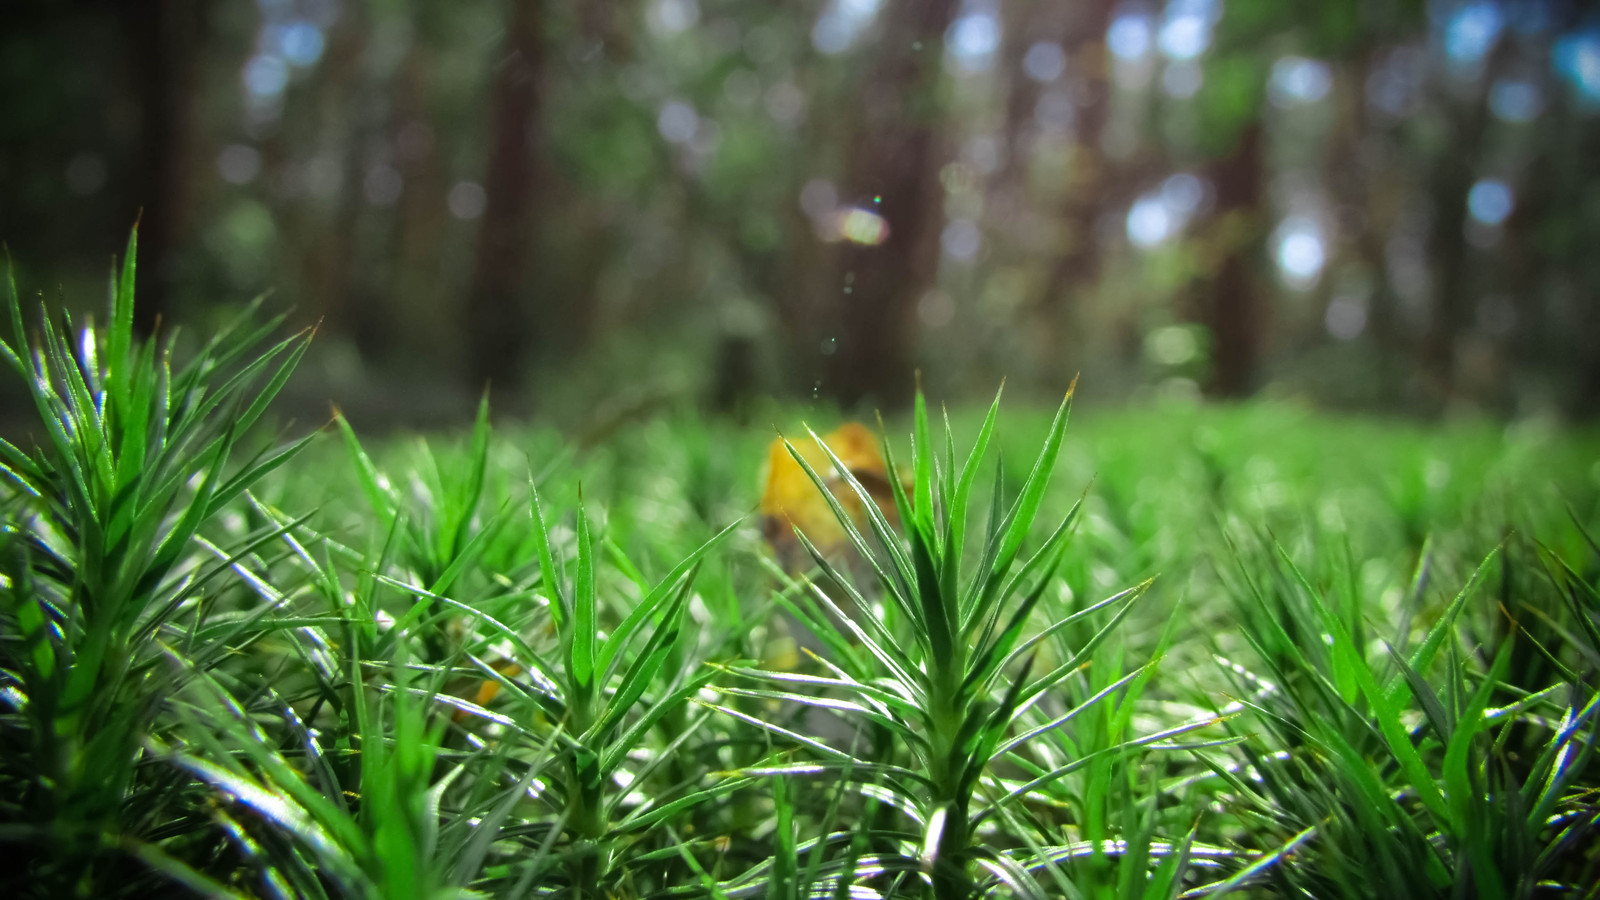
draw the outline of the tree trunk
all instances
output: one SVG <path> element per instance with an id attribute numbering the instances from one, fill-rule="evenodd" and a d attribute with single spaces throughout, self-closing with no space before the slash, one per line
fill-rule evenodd
<path id="1" fill-rule="evenodd" d="M 1451 139 L 1431 165 L 1432 222 L 1430 248 L 1435 274 L 1428 330 L 1422 346 L 1424 385 L 1429 404 L 1439 410 L 1448 404 L 1456 392 L 1456 367 L 1457 341 L 1472 315 L 1474 278 L 1470 276 L 1465 230 L 1467 221 L 1467 197 L 1476 177 L 1477 162 L 1489 123 L 1488 90 L 1478 90 L 1465 107 L 1443 95 L 1437 101 L 1452 120 Z M 1512 43 L 1501 38 L 1486 59 L 1485 84 L 1502 67 Z"/>
<path id="2" fill-rule="evenodd" d="M 858 130 L 850 158 L 853 168 L 841 193 L 846 203 L 871 208 L 889 222 L 888 239 L 875 247 L 841 241 L 833 255 L 833 282 L 824 287 L 821 308 L 832 312 L 824 320 L 837 326 L 824 334 L 818 351 L 828 355 L 822 389 L 847 407 L 871 397 L 885 403 L 903 402 L 910 394 L 914 304 L 936 274 L 939 236 L 944 223 L 938 180 L 939 158 L 937 147 L 942 105 L 937 95 L 944 55 L 943 37 L 953 18 L 955 0 L 925 0 L 915 3 L 893 3 L 884 5 L 885 22 L 876 60 L 868 76 Z"/>
<path id="3" fill-rule="evenodd" d="M 538 124 L 540 75 L 542 61 L 541 4 L 538 0 L 517 0 L 513 4 L 502 60 L 498 65 L 491 101 L 491 145 L 484 186 L 487 200 L 477 244 L 475 266 L 467 301 L 467 375 L 474 388 L 490 380 L 516 390 L 539 324 L 524 285 L 525 260 L 531 249 L 535 223 L 534 198 L 539 138 Z"/>
<path id="4" fill-rule="evenodd" d="M 1119 187 L 1125 191 L 1132 183 L 1125 171 L 1114 172 L 1100 145 L 1110 111 L 1109 61 L 1105 38 L 1117 5 L 1109 0 L 1096 0 L 1085 6 L 1068 28 L 1064 43 L 1068 66 L 1065 76 L 1077 82 L 1071 185 L 1061 204 L 1059 215 L 1065 245 L 1053 261 L 1037 301 L 1057 346 L 1063 345 L 1067 335 L 1074 333 L 1075 308 L 1085 292 L 1097 282 L 1100 272 L 1101 251 L 1095 240 L 1096 223 L 1110 204 L 1122 199 L 1116 192 Z M 1051 371 L 1054 378 L 1069 378 L 1072 371 Z M 1068 361 L 1068 354 L 1056 354 L 1057 358 Z"/>
<path id="5" fill-rule="evenodd" d="M 1200 312 L 1213 337 L 1213 367 L 1208 392 L 1219 397 L 1243 397 L 1254 389 L 1258 375 L 1264 314 L 1257 297 L 1256 268 L 1263 242 L 1262 201 L 1263 129 L 1258 119 L 1243 126 L 1233 153 L 1213 165 L 1211 175 L 1216 191 L 1216 217 L 1213 225 L 1222 254 L 1214 274 L 1201 285 Z"/>
<path id="6" fill-rule="evenodd" d="M 140 109 L 139 141 L 132 194 L 139 208 L 139 301 L 134 310 L 134 325 L 141 334 L 152 334 L 159 319 L 170 318 L 175 270 L 174 251 L 180 240 L 187 188 L 185 177 L 193 168 L 186 156 L 196 51 L 200 44 L 204 0 L 146 0 L 120 7 L 134 60 Z"/>

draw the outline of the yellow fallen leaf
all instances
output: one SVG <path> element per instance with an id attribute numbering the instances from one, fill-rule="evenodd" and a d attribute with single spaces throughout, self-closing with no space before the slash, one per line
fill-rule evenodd
<path id="1" fill-rule="evenodd" d="M 785 568 L 794 573 L 811 567 L 812 561 L 792 532 L 796 527 L 826 556 L 835 557 L 847 550 L 848 535 L 821 492 L 784 445 L 782 437 L 769 444 L 765 485 L 760 508 L 763 519 L 763 534 Z M 854 422 L 843 425 L 821 438 L 882 509 L 892 525 L 898 521 L 887 468 L 875 437 L 865 426 Z M 868 525 L 864 506 L 823 450 L 810 440 L 792 442 L 797 452 L 823 478 L 829 489 L 860 531 L 866 532 Z"/>

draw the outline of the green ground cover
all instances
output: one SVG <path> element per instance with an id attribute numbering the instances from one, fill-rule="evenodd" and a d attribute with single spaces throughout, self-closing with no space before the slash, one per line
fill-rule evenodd
<path id="1" fill-rule="evenodd" d="M 765 549 L 755 512 L 770 429 L 669 412 L 577 437 L 534 428 L 490 429 L 486 406 L 469 434 L 371 439 L 343 420 L 288 444 L 273 439 L 270 399 L 289 377 L 305 338 L 259 348 L 274 326 L 245 323 L 181 359 L 131 337 L 132 265 L 126 267 L 103 328 L 33 318 L 12 290 L 3 356 L 38 408 L 30 443 L 0 445 L 0 840 L 15 850 L 0 875 L 7 896 L 522 897 L 1202 896 L 1421 897 L 1593 896 L 1600 876 L 1597 725 L 1600 721 L 1600 443 L 1593 434 L 1527 424 L 1420 424 L 1327 416 L 1275 405 L 1098 410 L 1067 423 L 1067 408 L 925 409 L 889 423 L 887 449 L 907 477 L 895 519 L 873 514 L 851 533 L 859 549 L 791 577 Z M 773 410 L 769 417 L 798 442 L 805 410 Z"/>

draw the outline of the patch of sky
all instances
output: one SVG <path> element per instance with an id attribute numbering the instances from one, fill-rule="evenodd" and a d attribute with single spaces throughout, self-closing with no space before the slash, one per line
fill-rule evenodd
<path id="1" fill-rule="evenodd" d="M 1470 0 L 1455 6 L 1445 13 L 1440 39 L 1446 56 L 1453 64 L 1473 65 L 1482 61 L 1494 46 L 1506 24 L 1502 4 L 1489 0 Z"/>
<path id="2" fill-rule="evenodd" d="M 1030 46 L 1024 56 L 1022 63 L 1025 74 L 1034 81 L 1041 83 L 1051 83 L 1062 75 L 1066 67 L 1066 56 L 1060 45 L 1053 42 L 1041 41 Z"/>
<path id="3" fill-rule="evenodd" d="M 1148 249 L 1160 245 L 1176 232 L 1174 218 L 1171 212 L 1158 196 L 1147 195 L 1137 199 L 1130 208 L 1127 218 L 1126 229 L 1130 241 L 1138 247 Z"/>
<path id="4" fill-rule="evenodd" d="M 841 53 L 848 49 L 875 18 L 880 5 L 880 0 L 833 0 L 824 9 L 814 25 L 811 36 L 813 45 L 819 52 L 829 55 Z"/>
<path id="5" fill-rule="evenodd" d="M 1171 60 L 1192 60 L 1203 54 L 1210 45 L 1212 28 L 1220 14 L 1220 0 L 1169 0 L 1156 41 L 1161 52 Z"/>
<path id="6" fill-rule="evenodd" d="M 1156 189 L 1141 196 L 1130 207 L 1126 221 L 1126 232 L 1130 241 L 1136 246 L 1145 249 L 1154 248 L 1178 234 L 1201 209 L 1205 202 L 1207 188 L 1204 181 L 1191 173 L 1181 172 L 1170 176 Z"/>
<path id="7" fill-rule="evenodd" d="M 968 71 L 983 71 L 991 66 L 1001 39 L 1001 31 L 997 11 L 991 3 L 969 0 L 964 5 L 961 15 L 953 22 L 946 37 L 946 46 L 955 63 L 962 69 Z"/>
<path id="8" fill-rule="evenodd" d="M 657 124 L 658 130 L 664 139 L 673 143 L 685 143 L 694 138 L 699 122 L 699 118 L 693 107 L 682 101 L 674 100 L 663 105 L 658 113 Z"/>
<path id="9" fill-rule="evenodd" d="M 1561 36 L 1552 49 L 1552 63 L 1558 75 L 1567 82 L 1581 103 L 1591 109 L 1600 107 L 1600 27 L 1590 27 Z"/>
<path id="10" fill-rule="evenodd" d="M 1109 51 L 1118 58 L 1127 61 L 1141 60 L 1149 54 L 1152 44 L 1151 22 L 1146 14 L 1130 12 L 1118 15 L 1109 26 L 1106 39 Z"/>
<path id="11" fill-rule="evenodd" d="M 1321 227 L 1313 218 L 1303 215 L 1291 215 L 1282 221 L 1273 236 L 1274 257 L 1284 282 L 1293 289 L 1303 290 L 1315 285 L 1326 262 L 1326 249 Z"/>
<path id="12" fill-rule="evenodd" d="M 691 28 L 699 21 L 700 12 L 697 0 L 656 0 L 648 6 L 646 14 L 646 24 L 652 33 L 662 36 L 672 36 Z"/>
<path id="13" fill-rule="evenodd" d="M 1476 221 L 1489 226 L 1498 226 L 1504 223 L 1514 210 L 1515 198 L 1513 190 L 1505 181 L 1495 178 L 1486 178 L 1476 182 L 1469 191 L 1467 201 L 1469 215 Z"/>
<path id="14" fill-rule="evenodd" d="M 249 94 L 261 99 L 275 98 L 283 93 L 287 86 L 289 78 L 289 66 L 283 58 L 273 54 L 256 54 L 245 64 L 242 75 L 245 88 Z"/>
<path id="15" fill-rule="evenodd" d="M 1315 103 L 1323 99 L 1330 93 L 1332 86 L 1332 74 L 1327 62 L 1296 56 L 1280 57 L 1273 65 L 1268 86 L 1269 98 L 1274 105 L 1282 108 Z"/>
<path id="16" fill-rule="evenodd" d="M 325 37 L 322 29 L 308 20 L 298 19 L 279 25 L 269 25 L 262 30 L 262 42 L 263 50 L 284 59 L 289 65 L 299 68 L 309 67 L 319 61 L 325 49 Z"/>

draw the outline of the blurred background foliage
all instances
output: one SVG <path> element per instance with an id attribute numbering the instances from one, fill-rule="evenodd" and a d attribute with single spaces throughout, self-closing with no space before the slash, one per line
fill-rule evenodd
<path id="1" fill-rule="evenodd" d="M 1089 399 L 1268 395 L 1401 413 L 1592 417 L 1600 403 L 1600 18 L 1578 0 L 875 0 L 582 0 L 8 0 L 0 19 L 0 226 L 25 288 L 87 306 L 101 297 L 107 262 L 141 209 L 141 325 L 180 321 L 196 332 L 262 290 L 321 331 L 296 387 L 310 416 L 332 399 L 366 422 L 417 425 L 468 419 L 486 379 L 500 409 L 575 417 L 591 428 L 666 401 L 754 416 L 768 397 L 891 409 L 908 400 L 916 367 L 936 397 L 989 396 L 1002 375 L 1023 395 L 1057 394 L 1081 370 Z"/>

